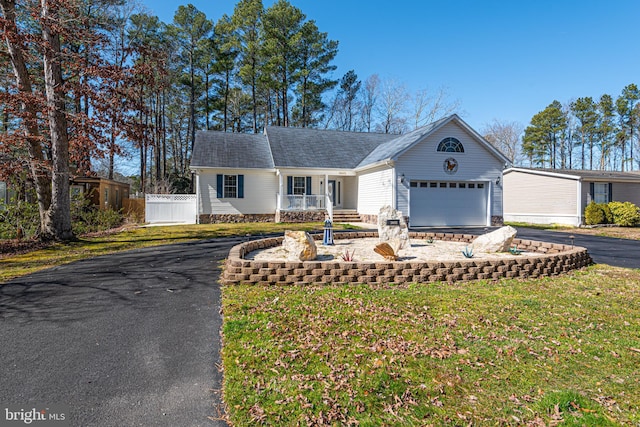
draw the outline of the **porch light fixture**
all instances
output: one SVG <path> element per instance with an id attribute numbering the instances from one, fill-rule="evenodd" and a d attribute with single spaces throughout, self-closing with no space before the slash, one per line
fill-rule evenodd
<path id="1" fill-rule="evenodd" d="M 495 182 L 497 184 L 495 185 L 500 185 L 500 181 L 501 181 L 500 177 L 498 177 Z"/>
<path id="2" fill-rule="evenodd" d="M 400 180 L 403 185 L 405 182 L 405 176 L 404 172 L 401 176 L 401 180 Z"/>

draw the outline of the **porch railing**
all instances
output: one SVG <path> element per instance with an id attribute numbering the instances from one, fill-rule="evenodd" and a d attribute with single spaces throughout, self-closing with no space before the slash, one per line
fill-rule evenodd
<path id="1" fill-rule="evenodd" d="M 326 208 L 325 195 L 278 195 L 278 204 L 281 210 L 322 210 Z"/>
<path id="2" fill-rule="evenodd" d="M 330 218 L 333 219 L 333 204 L 330 196 L 326 195 L 285 195 L 277 194 L 277 205 L 279 210 L 290 211 L 322 210 L 326 210 Z"/>

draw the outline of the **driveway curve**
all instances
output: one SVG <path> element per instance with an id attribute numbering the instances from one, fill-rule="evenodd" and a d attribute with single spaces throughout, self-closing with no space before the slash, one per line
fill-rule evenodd
<path id="1" fill-rule="evenodd" d="M 574 244 L 578 246 L 586 247 L 594 262 L 620 267 L 631 268 L 640 268 L 640 241 L 582 234 L 549 230 L 543 230 L 521 227 L 517 227 L 517 238 L 563 244 Z M 467 227 L 469 228 L 416 228 L 415 231 L 423 231 L 457 233 L 480 235 L 498 228 Z M 575 236 L 572 240 L 570 236 Z"/>
<path id="2" fill-rule="evenodd" d="M 74 426 L 227 426 L 220 420 L 222 375 L 219 369 L 221 316 L 220 311 L 219 262 L 227 256 L 229 248 L 243 240 L 239 238 L 223 238 L 212 240 L 142 249 L 80 261 L 30 275 L 0 286 L 0 405 L 19 405 L 25 409 L 31 404 L 65 404 L 70 408 L 70 424 Z"/>
<path id="3" fill-rule="evenodd" d="M 80 261 L 20 278 L 0 286 L 0 405 L 60 404 L 69 405 L 72 426 L 227 426 L 220 418 L 221 411 L 220 330 L 222 323 L 220 311 L 219 264 L 227 255 L 230 248 L 247 238 L 222 238 L 137 250 Z M 595 262 L 640 269 L 640 242 L 575 234 L 575 244 L 587 247 Z M 569 233 L 518 229 L 518 237 L 561 243 L 569 243 Z M 443 231 L 482 234 L 485 229 L 443 229 Z"/>

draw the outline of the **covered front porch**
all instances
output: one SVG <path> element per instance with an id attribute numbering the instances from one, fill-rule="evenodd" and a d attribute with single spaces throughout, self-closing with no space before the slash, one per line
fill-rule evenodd
<path id="1" fill-rule="evenodd" d="M 357 179 L 354 172 L 340 170 L 326 171 L 318 171 L 287 169 L 278 169 L 277 173 L 279 181 L 276 205 L 276 222 L 291 222 L 324 220 L 326 214 L 333 221 L 334 211 L 342 209 L 355 209 L 357 204 Z"/>

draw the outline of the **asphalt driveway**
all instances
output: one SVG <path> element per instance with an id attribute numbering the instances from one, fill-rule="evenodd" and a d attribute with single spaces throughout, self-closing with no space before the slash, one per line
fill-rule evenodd
<path id="1" fill-rule="evenodd" d="M 517 238 L 532 240 L 545 241 L 553 243 L 568 244 L 572 244 L 572 240 L 576 246 L 586 247 L 594 262 L 615 266 L 629 268 L 640 268 L 640 241 L 587 235 L 582 234 L 548 230 L 541 230 L 529 228 L 517 227 Z M 449 232 L 479 235 L 497 229 L 497 227 L 484 228 L 480 227 L 470 227 L 468 228 L 416 228 L 415 231 Z M 574 240 L 569 237 L 574 235 Z"/>
<path id="2" fill-rule="evenodd" d="M 61 404 L 70 406 L 71 426 L 226 426 L 219 418 L 222 374 L 219 369 L 221 317 L 220 313 L 219 262 L 226 257 L 230 248 L 242 240 L 237 237 L 144 249 L 90 259 L 43 271 L 0 286 L 0 405 Z M 595 262 L 640 269 L 640 242 L 575 234 L 575 244 L 587 247 Z M 518 237 L 570 244 L 569 234 L 519 228 Z M 456 229 L 455 231 L 481 235 L 485 229 Z"/>
<path id="3" fill-rule="evenodd" d="M 218 239 L 209 241 L 174 245 L 133 251 L 81 261 L 27 276 L 0 287 L 0 405 L 58 404 L 69 405 L 72 426 L 225 426 L 224 422 L 215 419 L 220 415 L 220 394 L 222 375 L 219 369 L 221 314 L 218 264 L 241 239 Z"/>

